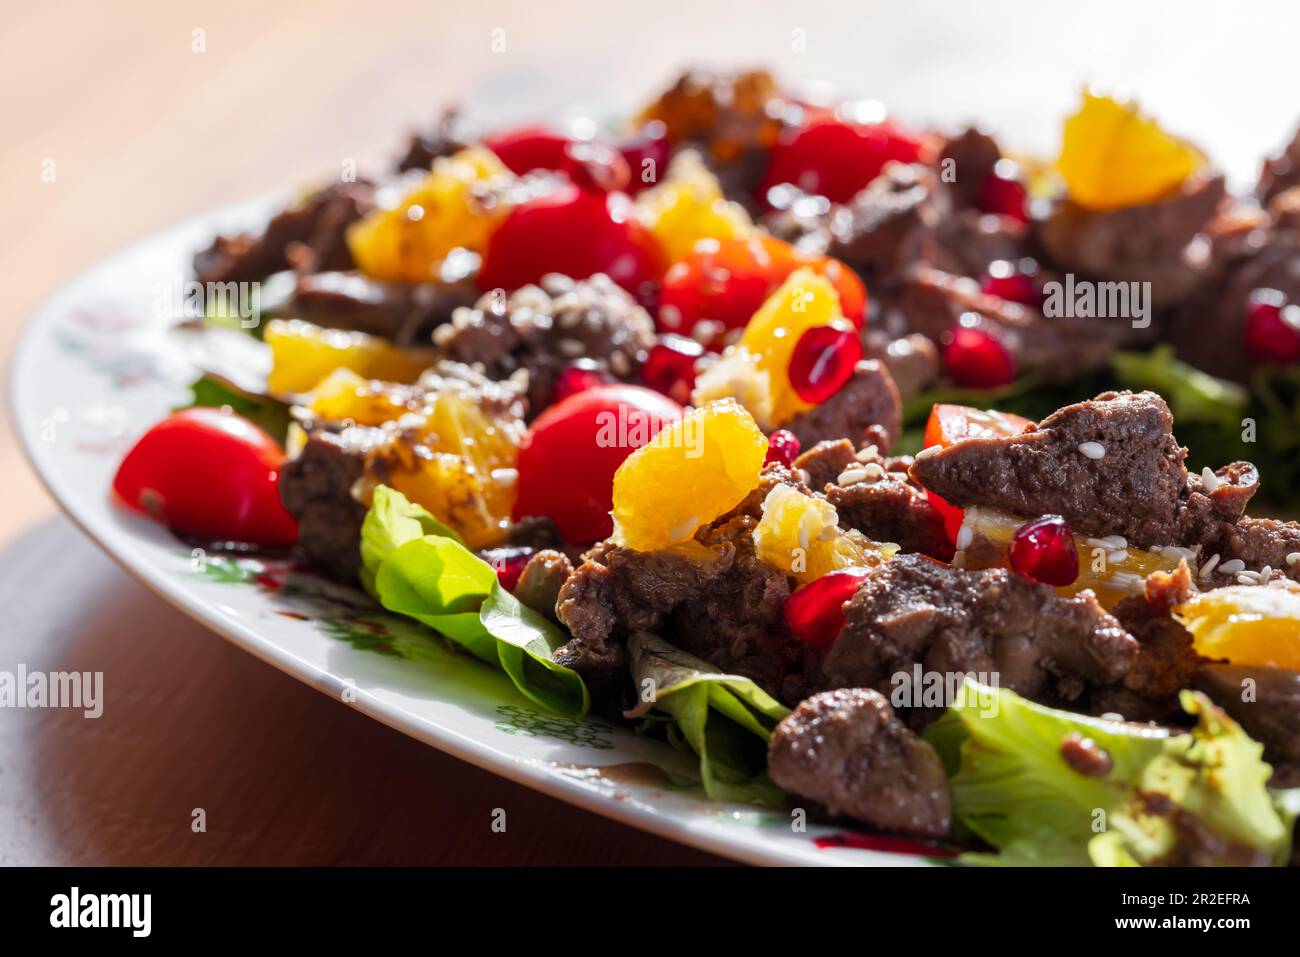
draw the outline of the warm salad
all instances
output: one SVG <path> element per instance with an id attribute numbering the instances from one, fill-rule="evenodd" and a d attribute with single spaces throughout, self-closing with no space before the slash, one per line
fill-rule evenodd
<path id="1" fill-rule="evenodd" d="M 1300 797 L 1300 524 L 1247 514 L 1256 493 L 1276 510 L 1300 489 L 1300 139 L 1266 165 L 1253 194 L 1231 196 L 1209 157 L 1127 103 L 1086 92 L 1052 161 L 1008 154 L 988 132 L 912 129 L 871 102 L 809 102 L 766 75 L 690 72 L 618 130 L 589 123 L 474 132 L 455 112 L 413 139 L 395 167 L 372 178 L 345 176 L 296 200 L 254 233 L 220 237 L 195 257 L 196 279 L 210 289 L 203 329 L 243 337 L 256 360 L 237 374 L 211 368 L 194 385 L 194 403 L 151 429 L 124 459 L 113 485 L 119 498 L 194 540 L 289 553 L 504 673 L 536 704 L 566 716 L 597 713 L 692 751 L 709 796 L 803 808 L 984 862 L 1051 864 L 1289 864 Z"/>

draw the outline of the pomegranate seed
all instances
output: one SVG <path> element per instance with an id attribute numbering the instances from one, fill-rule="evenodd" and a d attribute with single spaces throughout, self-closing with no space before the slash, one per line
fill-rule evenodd
<path id="1" fill-rule="evenodd" d="M 787 467 L 791 466 L 801 451 L 801 443 L 797 436 L 787 430 L 779 429 L 771 433 L 765 463 L 779 462 Z"/>
<path id="2" fill-rule="evenodd" d="M 1290 364 L 1300 361 L 1300 306 L 1289 303 L 1285 294 L 1275 289 L 1257 289 L 1250 296 L 1247 309 L 1247 322 L 1244 336 L 1247 349 L 1255 359 L 1265 363 Z"/>
<path id="3" fill-rule="evenodd" d="M 592 359 L 579 359 L 567 366 L 558 376 L 553 389 L 552 403 L 557 403 L 570 396 L 597 386 L 612 383 L 613 377 L 603 370 Z"/>
<path id="4" fill-rule="evenodd" d="M 829 573 L 798 589 L 786 601 L 783 611 L 784 619 L 792 634 L 799 640 L 814 647 L 827 648 L 833 644 L 844 624 L 843 606 L 854 594 L 869 572 L 865 569 L 846 569 Z"/>
<path id="5" fill-rule="evenodd" d="M 1012 160 L 1002 159 L 995 164 L 994 168 L 981 182 L 976 202 L 982 212 L 1000 215 L 1025 223 L 1029 221 L 1027 209 L 1028 193 L 1020 178 L 1019 168 Z"/>
<path id="6" fill-rule="evenodd" d="M 502 587 L 511 592 L 515 589 L 521 574 L 535 550 L 531 547 L 520 546 L 516 547 L 505 547 L 486 550 L 480 553 L 481 557 L 492 566 Z"/>
<path id="7" fill-rule="evenodd" d="M 839 328 L 828 325 L 810 328 L 801 336 L 792 353 L 788 373 L 791 384 L 797 395 L 806 402 L 819 405 L 831 397 L 852 378 L 854 368 L 863 356 L 863 347 L 856 330 Z"/>
<path id="8" fill-rule="evenodd" d="M 960 386 L 968 388 L 994 388 L 1008 384 L 1014 380 L 1016 373 L 1014 359 L 1002 343 L 983 330 L 964 324 L 967 318 L 963 316 L 963 322 L 954 329 L 951 341 L 944 350 L 944 365 L 949 376 Z"/>
<path id="9" fill-rule="evenodd" d="M 684 405 L 688 403 L 695 384 L 696 362 L 704 352 L 704 347 L 694 339 L 674 334 L 666 334 L 650 349 L 641 371 L 643 379 L 648 386 Z"/>
<path id="10" fill-rule="evenodd" d="M 1075 582 L 1079 573 L 1079 556 L 1070 526 L 1061 516 L 1049 515 L 1022 525 L 1013 536 L 1010 548 L 1010 563 L 1013 570 L 1026 577 L 1055 586 L 1065 586 Z"/>
<path id="11" fill-rule="evenodd" d="M 1027 258 L 1015 263 L 1004 260 L 997 260 L 991 263 L 981 281 L 981 292 L 1006 300 L 1032 306 L 1039 306 L 1043 299 L 1036 280 L 1037 264 L 1034 260 Z"/>

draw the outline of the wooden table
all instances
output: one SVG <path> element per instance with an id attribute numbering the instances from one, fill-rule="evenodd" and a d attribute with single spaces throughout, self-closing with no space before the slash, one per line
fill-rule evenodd
<path id="1" fill-rule="evenodd" d="M 1251 176 L 1259 154 L 1280 144 L 1297 116 L 1291 55 L 1296 15 L 1245 4 L 1185 3 L 1161 13 L 1116 0 L 1053 9 L 1038 3 L 832 3 L 708 5 L 691 2 L 308 3 L 301 0 L 175 4 L 156 2 L 9 4 L 0 36 L 0 277 L 0 355 L 7 359 L 31 310 L 62 282 L 130 240 L 214 206 L 333 173 L 346 161 L 374 159 L 396 149 L 402 131 L 457 98 L 475 115 L 499 121 L 554 112 L 558 105 L 635 102 L 689 62 L 773 64 L 786 76 L 819 77 L 882 100 L 916 120 L 981 118 L 1025 147 L 1050 150 L 1085 78 L 1133 90 L 1174 128 L 1196 136 L 1238 180 Z M 22 460 L 6 418 L 0 432 L 0 610 L 0 668 L 105 670 L 113 707 L 100 722 L 81 722 L 65 712 L 0 711 L 0 863 L 103 864 L 214 863 L 419 863 L 700 864 L 717 860 L 570 808 L 441 755 L 328 700 L 227 645 L 145 591 L 61 518 Z M 509 836 L 491 833 L 488 812 L 501 805 L 512 809 Z M 196 806 L 209 814 L 206 834 L 189 830 Z"/>

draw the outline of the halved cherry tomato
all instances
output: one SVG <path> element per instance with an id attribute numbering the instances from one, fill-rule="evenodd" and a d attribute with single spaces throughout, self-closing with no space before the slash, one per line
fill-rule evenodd
<path id="1" fill-rule="evenodd" d="M 489 139 L 484 143 L 513 172 L 521 176 L 535 170 L 564 171 L 574 183 L 583 188 L 607 191 L 628 189 L 630 177 L 628 162 L 620 152 L 594 140 L 571 137 L 544 127 L 531 126 L 512 130 Z"/>
<path id="2" fill-rule="evenodd" d="M 935 404 L 928 419 L 924 439 L 924 447 L 938 446 L 943 449 L 963 439 L 1004 437 L 1019 434 L 1032 424 L 1030 420 L 1014 414 L 990 410 L 986 411 L 954 404 Z M 950 504 L 932 491 L 926 490 L 928 500 L 944 519 L 945 528 L 950 539 L 955 543 L 964 518 L 964 510 Z"/>
<path id="3" fill-rule="evenodd" d="M 719 349 L 725 344 L 725 331 L 743 328 L 766 299 L 798 268 L 807 267 L 828 279 L 836 289 L 844 315 L 860 329 L 864 323 L 867 295 L 861 280 L 846 265 L 830 257 L 802 255 L 789 244 L 770 236 L 758 235 L 744 238 L 701 241 L 685 258 L 672 265 L 666 273 L 660 297 L 659 324 L 664 331 L 694 336 L 696 324 L 702 321 L 717 323 L 721 331 L 708 342 L 710 348 Z"/>
<path id="4" fill-rule="evenodd" d="M 836 203 L 845 203 L 877 176 L 888 161 L 917 162 L 922 146 L 918 139 L 887 122 L 875 123 L 858 123 L 820 115 L 780 141 L 773 148 L 768 168 L 760 186 L 759 198 L 765 202 L 770 188 L 787 183 L 792 184 L 807 193 L 821 195 Z"/>
<path id="5" fill-rule="evenodd" d="M 113 489 L 124 503 L 175 530 L 215 541 L 230 541 L 270 546 L 287 545 L 297 540 L 297 523 L 281 502 L 278 484 L 285 453 L 273 438 L 251 422 L 226 410 L 198 407 L 176 412 L 150 429 L 125 456 L 113 480 Z"/>
<path id="6" fill-rule="evenodd" d="M 576 543 L 592 542 L 609 536 L 613 529 L 611 514 L 614 473 L 630 453 L 648 442 L 666 425 L 680 420 L 683 410 L 676 402 L 644 386 L 620 385 L 599 386 L 576 393 L 548 408 L 534 422 L 520 447 L 517 463 L 518 474 L 517 495 L 513 513 L 516 520 L 529 516 L 550 516 L 566 540 Z"/>
<path id="7" fill-rule="evenodd" d="M 635 296 L 643 296 L 661 278 L 664 268 L 663 255 L 655 238 L 633 217 L 630 199 L 622 193 L 606 194 L 581 189 L 566 183 L 549 192 L 516 206 L 489 239 L 478 278 L 479 288 L 512 290 L 539 281 L 547 273 L 558 273 L 581 280 L 601 271 Z"/>

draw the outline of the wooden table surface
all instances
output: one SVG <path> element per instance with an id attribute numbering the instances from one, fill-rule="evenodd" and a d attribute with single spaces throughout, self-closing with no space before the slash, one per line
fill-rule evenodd
<path id="1" fill-rule="evenodd" d="M 1294 5 L 1096 2 L 1063 7 L 1038 3 L 762 3 L 634 2 L 330 3 L 182 2 L 7 4 L 0 40 L 0 290 L 0 359 L 8 360 L 28 314 L 61 283 L 129 241 L 214 206 L 336 173 L 340 163 L 391 155 L 405 130 L 457 99 L 483 120 L 506 121 L 574 105 L 630 103 L 660 87 L 685 63 L 771 64 L 786 76 L 827 79 L 921 121 L 982 118 L 1024 147 L 1051 150 L 1082 82 L 1135 92 L 1173 128 L 1196 137 L 1239 181 L 1252 175 L 1258 156 L 1283 141 L 1300 112 L 1293 72 Z M 0 430 L 0 670 L 91 670 L 111 673 L 111 709 L 94 723 L 59 712 L 0 711 L 0 864 L 329 864 L 333 863 L 700 864 L 718 860 L 570 808 L 421 746 L 263 665 L 186 619 L 117 568 L 59 514 L 22 459 L 5 413 Z M 490 808 L 511 809 L 509 835 L 491 833 Z M 191 833 L 190 811 L 207 809 L 208 832 Z"/>

